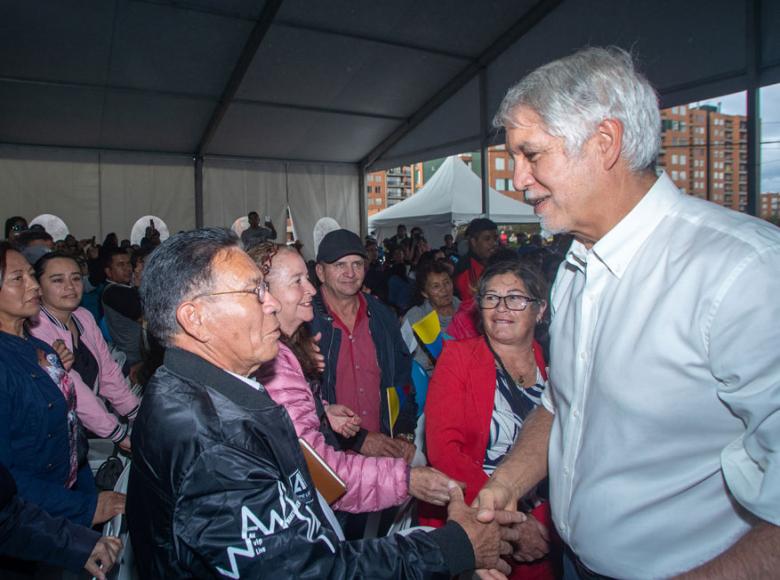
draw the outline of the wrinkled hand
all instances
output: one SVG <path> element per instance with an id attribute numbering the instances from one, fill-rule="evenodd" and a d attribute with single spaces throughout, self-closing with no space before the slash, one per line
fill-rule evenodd
<path id="1" fill-rule="evenodd" d="M 512 553 L 512 542 L 516 542 L 519 538 L 519 534 L 513 526 L 525 520 L 525 515 L 519 512 L 512 512 L 501 510 L 494 511 L 492 520 L 488 523 L 482 523 L 477 518 L 477 509 L 468 507 L 464 502 L 462 490 L 453 482 L 449 488 L 450 501 L 448 507 L 448 519 L 457 523 L 464 529 L 472 545 L 474 552 L 476 568 L 488 569 L 494 578 L 498 578 L 511 573 L 511 566 L 500 557 Z"/>
<path id="2" fill-rule="evenodd" d="M 549 551 L 549 544 L 550 538 L 548 529 L 530 514 L 524 522 L 514 526 L 521 536 L 515 546 L 513 557 L 520 562 L 530 562 L 545 557 Z"/>
<path id="3" fill-rule="evenodd" d="M 410 471 L 410 481 L 408 493 L 416 498 L 438 506 L 445 506 L 449 501 L 449 483 L 452 481 L 458 486 L 465 489 L 464 483 L 453 480 L 433 467 L 413 467 Z"/>
<path id="4" fill-rule="evenodd" d="M 97 504 L 92 523 L 93 526 L 104 523 L 116 516 L 125 512 L 126 494 L 110 491 L 103 491 L 98 494 Z"/>
<path id="5" fill-rule="evenodd" d="M 401 444 L 401 455 L 397 457 L 404 459 L 407 464 L 411 464 L 415 456 L 416 450 L 416 446 L 412 443 L 405 439 L 401 438 L 396 438 L 395 441 Z"/>
<path id="6" fill-rule="evenodd" d="M 325 369 L 325 358 L 321 351 L 319 344 L 322 335 L 320 331 L 316 335 L 312 336 L 308 344 L 305 348 L 310 357 L 315 361 L 317 370 L 319 373 L 323 373 Z"/>
<path id="7" fill-rule="evenodd" d="M 401 440 L 396 440 L 377 432 L 368 432 L 368 433 L 360 449 L 360 453 L 366 456 L 402 458 L 406 449 L 403 445 Z"/>
<path id="8" fill-rule="evenodd" d="M 106 580 L 106 575 L 113 566 L 122 548 L 122 541 L 115 537 L 100 537 L 87 560 L 84 567 L 87 572 L 99 580 Z"/>
<path id="9" fill-rule="evenodd" d="M 360 430 L 361 419 L 350 409 L 344 405 L 334 404 L 330 404 L 326 409 L 328 421 L 332 430 L 342 436 L 348 438 L 354 437 Z"/>
<path id="10" fill-rule="evenodd" d="M 73 354 L 67 347 L 62 339 L 57 339 L 52 343 L 52 347 L 61 360 L 64 369 L 69 372 L 73 365 L 75 359 Z"/>
<path id="11" fill-rule="evenodd" d="M 518 500 L 517 494 L 513 489 L 492 477 L 488 482 L 480 491 L 477 497 L 472 504 L 472 507 L 478 508 L 477 520 L 481 522 L 492 522 L 496 515 L 497 510 L 516 511 Z M 476 575 L 483 580 L 493 580 L 505 578 L 504 574 L 505 568 L 501 570 L 495 569 L 484 569 L 476 571 Z"/>
<path id="12" fill-rule="evenodd" d="M 479 512 L 478 517 L 479 521 L 486 523 L 492 521 L 497 510 L 516 511 L 519 498 L 518 498 L 516 490 L 492 477 L 480 491 L 477 497 L 472 504 L 472 507 L 478 508 Z"/>

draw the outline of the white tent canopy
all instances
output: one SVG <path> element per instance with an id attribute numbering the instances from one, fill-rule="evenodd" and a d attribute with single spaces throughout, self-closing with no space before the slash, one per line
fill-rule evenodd
<path id="1" fill-rule="evenodd" d="M 454 228 L 482 215 L 481 202 L 481 179 L 459 158 L 453 155 L 445 161 L 421 190 L 409 198 L 376 214 L 368 219 L 369 231 L 374 231 L 378 241 L 394 234 L 399 224 L 403 224 L 409 229 L 415 226 L 421 227 L 432 248 L 442 244 L 445 233 L 452 233 Z M 531 207 L 490 188 L 489 195 L 489 218 L 499 224 L 539 223 Z"/>

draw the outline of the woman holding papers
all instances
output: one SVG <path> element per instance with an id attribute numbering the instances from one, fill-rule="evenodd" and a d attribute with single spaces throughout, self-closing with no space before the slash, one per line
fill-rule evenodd
<path id="1" fill-rule="evenodd" d="M 282 334 L 279 351 L 276 359 L 260 368 L 256 376 L 274 400 L 285 407 L 300 438 L 305 439 L 347 485 L 347 492 L 333 505 L 335 509 L 354 513 L 377 511 L 400 504 L 410 495 L 439 506 L 448 502 L 448 477 L 430 467 L 411 467 L 402 459 L 364 456 L 340 451 L 324 417 L 323 403 L 313 390 L 306 378 L 316 376 L 316 366 L 311 355 L 311 339 L 304 334 L 303 323 L 313 318 L 312 299 L 316 291 L 308 279 L 306 265 L 298 253 L 292 248 L 266 243 L 253 247 L 249 253 L 266 275 L 268 289 L 281 305 L 278 317 Z M 342 407 L 336 414 L 330 413 L 328 417 L 331 425 L 344 435 L 355 434 L 359 421 L 349 410 Z"/>
<path id="2" fill-rule="evenodd" d="M 431 313 L 435 311 L 438 319 L 438 326 L 440 330 L 446 329 L 460 304 L 460 300 L 454 296 L 454 287 L 447 264 L 439 261 L 431 261 L 418 268 L 416 276 L 417 293 L 422 300 L 422 304 L 412 307 L 406 315 L 404 321 L 409 323 L 412 327 Z M 433 372 L 434 362 L 431 353 L 426 350 L 424 346 L 418 346 L 413 354 L 416 361 L 429 373 Z"/>
<path id="3" fill-rule="evenodd" d="M 426 407 L 426 436 L 428 457 L 431 464 L 453 478 L 466 482 L 466 503 L 472 501 L 518 437 L 525 419 L 541 402 L 542 393 L 547 385 L 547 374 L 541 348 L 534 338 L 535 326 L 541 321 L 547 306 L 547 285 L 539 272 L 515 259 L 489 264 L 480 279 L 476 300 L 480 313 L 481 336 L 458 341 L 447 341 L 430 382 Z M 524 498 L 519 508 L 532 514 L 523 526 L 523 561 L 542 559 L 546 555 L 551 527 L 548 504 L 534 493 Z M 554 578 L 554 570 L 549 558 L 533 564 L 519 564 L 514 571 L 514 578 Z M 434 517 L 424 522 L 441 525 L 444 520 Z"/>

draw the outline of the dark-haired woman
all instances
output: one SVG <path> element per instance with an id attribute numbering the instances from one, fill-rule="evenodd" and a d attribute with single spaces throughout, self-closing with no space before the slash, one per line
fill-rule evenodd
<path id="1" fill-rule="evenodd" d="M 77 411 L 84 426 L 99 437 L 111 439 L 125 451 L 130 451 L 129 424 L 134 419 L 139 407 L 139 400 L 130 390 L 119 366 L 112 357 L 100 330 L 91 314 L 80 306 L 83 293 L 82 271 L 74 259 L 64 254 L 53 253 L 42 256 L 35 264 L 35 273 L 41 289 L 41 313 L 29 327 L 32 334 L 50 345 L 61 339 L 74 356 L 74 364 L 68 373 L 76 388 L 78 402 Z M 120 422 L 115 415 L 106 409 L 103 400 L 109 401 L 117 414 L 128 419 L 127 423 Z"/>
<path id="2" fill-rule="evenodd" d="M 422 303 L 409 309 L 404 318 L 411 326 L 435 310 L 441 328 L 443 332 L 449 325 L 460 304 L 460 300 L 454 296 L 454 288 L 448 265 L 443 262 L 434 260 L 423 263 L 417 268 L 415 281 L 418 300 L 422 299 Z M 429 373 L 433 370 L 433 362 L 430 356 L 425 352 L 424 347 L 418 346 L 414 353 L 415 360 Z"/>
<path id="3" fill-rule="evenodd" d="M 471 503 L 516 440 L 528 415 L 541 403 L 542 393 L 547 386 L 547 370 L 540 345 L 534 338 L 535 327 L 542 321 L 546 307 L 547 284 L 538 271 L 514 259 L 490 264 L 480 278 L 476 299 L 480 312 L 481 335 L 470 339 L 447 342 L 431 379 L 426 405 L 426 438 L 428 458 L 431 464 L 451 477 L 466 482 L 465 501 Z M 526 559 L 540 562 L 516 564 L 512 578 L 537 579 L 555 578 L 554 566 L 549 558 L 544 558 L 552 527 L 547 503 L 532 493 L 518 507 L 529 512 L 529 518 L 522 526 Z M 437 523 L 435 516 L 429 523 Z"/>
<path id="4" fill-rule="evenodd" d="M 27 333 L 26 321 L 37 316 L 40 308 L 39 286 L 32 268 L 22 255 L 4 242 L 0 244 L 0 462 L 9 469 L 17 483 L 20 496 L 55 516 L 63 516 L 76 523 L 89 526 L 104 522 L 124 510 L 124 495 L 104 491 L 98 495 L 88 463 L 79 456 L 79 436 L 75 388 L 59 357 L 51 346 Z"/>

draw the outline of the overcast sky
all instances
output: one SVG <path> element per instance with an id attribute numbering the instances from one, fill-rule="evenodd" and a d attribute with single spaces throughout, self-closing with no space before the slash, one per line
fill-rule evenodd
<path id="1" fill-rule="evenodd" d="M 762 133 L 761 137 L 762 145 L 761 159 L 762 175 L 762 192 L 780 192 L 780 84 L 762 88 L 760 97 L 761 109 Z M 746 115 L 746 105 L 745 92 L 724 96 L 697 103 L 702 104 L 720 105 L 722 113 Z"/>

